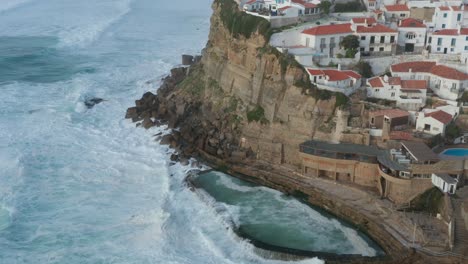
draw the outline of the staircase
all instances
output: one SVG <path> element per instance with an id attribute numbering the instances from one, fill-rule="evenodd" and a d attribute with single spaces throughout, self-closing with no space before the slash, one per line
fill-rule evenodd
<path id="1" fill-rule="evenodd" d="M 453 218 L 455 225 L 455 229 L 454 234 L 455 232 L 454 241 L 454 247 L 452 251 L 453 252 L 457 254 L 464 255 L 466 258 L 468 255 L 468 230 L 466 229 L 464 220 L 462 217 L 461 212 L 461 208 L 463 200 L 459 199 L 452 199 L 453 203 L 454 213 Z"/>

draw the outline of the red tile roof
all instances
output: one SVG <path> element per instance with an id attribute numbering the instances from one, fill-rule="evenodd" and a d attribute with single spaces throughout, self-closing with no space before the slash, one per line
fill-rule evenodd
<path id="1" fill-rule="evenodd" d="M 461 8 L 458 6 L 441 6 L 438 8 L 442 11 L 451 11 L 449 10 L 457 11 L 461 11 Z"/>
<path id="2" fill-rule="evenodd" d="M 407 5 L 403 4 L 400 4 L 396 5 L 385 5 L 385 9 L 390 12 L 395 12 L 410 11 Z"/>
<path id="3" fill-rule="evenodd" d="M 315 8 L 316 6 L 315 4 L 307 2 L 303 0 L 292 0 L 292 2 L 303 6 L 306 8 Z"/>
<path id="4" fill-rule="evenodd" d="M 343 24 L 325 25 L 319 26 L 302 31 L 302 33 L 310 35 L 326 35 L 343 34 L 350 33 L 354 32 L 351 29 L 351 24 L 349 23 L 345 23 L 347 24 Z"/>
<path id="5" fill-rule="evenodd" d="M 383 83 L 381 79 L 381 77 L 375 77 L 371 79 L 368 79 L 368 81 L 369 85 L 373 88 L 382 88 L 384 87 Z"/>
<path id="6" fill-rule="evenodd" d="M 372 17 L 355 17 L 357 18 L 352 18 L 352 22 L 356 24 L 373 24 L 377 23 L 376 19 Z"/>
<path id="7" fill-rule="evenodd" d="M 443 11 L 448 11 L 451 9 L 447 6 L 440 6 L 439 9 Z"/>
<path id="8" fill-rule="evenodd" d="M 380 24 L 376 24 L 376 25 L 368 27 L 366 26 L 357 26 L 357 28 L 356 32 L 359 33 L 397 33 L 397 30 L 395 30 Z"/>
<path id="9" fill-rule="evenodd" d="M 405 62 L 397 64 L 392 65 L 391 67 L 391 71 L 394 72 L 409 72 L 410 68 L 413 72 L 430 72 L 432 68 L 436 65 L 436 62 L 424 61 L 416 61 L 414 62 Z"/>
<path id="10" fill-rule="evenodd" d="M 412 134 L 410 132 L 402 131 L 391 131 L 389 137 L 390 135 L 390 139 L 395 140 L 412 140 L 413 138 Z"/>
<path id="11" fill-rule="evenodd" d="M 426 25 L 421 21 L 416 19 L 410 18 L 405 18 L 407 19 L 400 20 L 400 22 L 399 27 L 408 28 L 408 27 L 413 28 L 426 28 Z"/>
<path id="12" fill-rule="evenodd" d="M 379 110 L 369 113 L 373 116 L 386 116 L 389 118 L 395 118 L 402 117 L 406 117 L 410 115 L 409 112 L 399 109 L 387 109 L 383 110 Z"/>
<path id="13" fill-rule="evenodd" d="M 322 70 L 318 69 L 307 69 L 308 71 L 311 75 L 320 76 L 320 75 L 324 76 L 328 76 L 330 82 L 331 81 L 340 81 L 352 78 L 358 79 L 362 78 L 360 77 L 362 76 L 353 71 L 342 71 L 330 69 L 326 69 Z"/>
<path id="14" fill-rule="evenodd" d="M 388 83 L 391 85 L 401 85 L 401 78 L 399 77 L 389 77 L 388 79 Z"/>
<path id="15" fill-rule="evenodd" d="M 425 113 L 425 117 L 431 117 L 435 119 L 444 124 L 447 124 L 451 122 L 452 120 L 452 116 L 444 111 L 440 110 L 438 111 L 433 112 L 426 114 Z"/>
<path id="16" fill-rule="evenodd" d="M 466 74 L 462 72 L 444 65 L 436 65 L 431 69 L 431 73 L 440 77 L 453 80 L 468 80 L 468 74 Z"/>
<path id="17" fill-rule="evenodd" d="M 439 30 L 433 33 L 433 35 L 442 35 L 446 36 L 448 35 L 452 36 L 459 35 L 468 35 L 468 28 L 460 28 L 460 31 L 457 30 L 459 29 L 445 29 Z"/>
<path id="18" fill-rule="evenodd" d="M 425 80 L 402 80 L 401 83 L 401 87 L 404 89 L 419 89 L 417 90 L 423 89 L 427 89 L 427 81 Z"/>
<path id="19" fill-rule="evenodd" d="M 283 11 L 288 9 L 292 7 L 290 6 L 283 6 L 285 7 L 278 8 L 278 10 Z"/>
<path id="20" fill-rule="evenodd" d="M 457 35 L 459 34 L 458 29 L 441 29 L 443 30 L 439 30 L 433 33 L 433 35 Z"/>

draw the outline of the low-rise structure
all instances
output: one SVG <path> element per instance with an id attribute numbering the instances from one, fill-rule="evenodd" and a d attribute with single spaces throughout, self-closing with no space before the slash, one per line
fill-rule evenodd
<path id="1" fill-rule="evenodd" d="M 407 18 L 410 17 L 410 10 L 406 4 L 397 4 L 393 5 L 385 5 L 381 8 L 384 12 L 386 21 L 393 21 L 395 22 L 401 19 Z"/>
<path id="2" fill-rule="evenodd" d="M 398 45 L 399 51 L 404 52 L 410 52 L 421 53 L 425 47 L 427 27 L 422 21 L 416 19 L 410 18 L 406 18 L 399 21 L 398 28 Z"/>
<path id="3" fill-rule="evenodd" d="M 465 160 L 440 160 L 436 154 L 422 142 L 403 141 L 399 149 L 381 150 L 373 146 L 369 146 L 350 144 L 334 144 L 313 140 L 302 143 L 299 150 L 302 164 L 302 174 L 307 177 L 320 177 L 345 182 L 376 189 L 382 197 L 399 204 L 407 203 L 420 194 L 433 187 L 432 180 L 432 173 L 439 174 L 460 175 L 456 177 L 466 177 L 464 170 Z"/>
<path id="4" fill-rule="evenodd" d="M 426 80 L 403 80 L 399 77 L 389 77 L 385 75 L 382 77 L 378 76 L 367 80 L 367 96 L 375 98 L 388 100 L 396 102 L 398 107 L 408 110 L 418 110 L 426 104 L 426 94 L 428 85 Z"/>
<path id="5" fill-rule="evenodd" d="M 430 112 L 419 112 L 417 116 L 416 123 L 416 129 L 432 135 L 436 135 L 440 134 L 444 137 L 447 125 L 451 123 L 453 119 L 452 115 L 441 110 Z"/>
<path id="6" fill-rule="evenodd" d="M 347 95 L 352 93 L 361 86 L 361 82 L 362 76 L 356 72 L 348 70 L 330 69 L 307 69 L 312 83 L 317 85 L 320 89 L 324 89 L 337 92 L 341 92 Z"/>
<path id="7" fill-rule="evenodd" d="M 413 62 L 405 62 L 392 65 L 390 69 L 392 76 L 399 77 L 403 80 L 425 80 L 429 82 L 429 86 L 436 95 L 443 99 L 455 102 L 459 98 L 460 98 L 468 85 L 468 74 L 462 72 L 444 65 L 439 65 L 435 62 L 429 61 L 417 61 Z"/>
<path id="8" fill-rule="evenodd" d="M 456 178 L 452 177 L 448 174 L 444 173 L 439 173 L 437 174 L 433 173 L 432 176 L 432 182 L 434 186 L 435 186 L 444 193 L 455 194 L 458 182 Z"/>
<path id="9" fill-rule="evenodd" d="M 369 113 L 369 127 L 375 129 L 384 129 L 384 123 L 388 123 L 390 130 L 401 130 L 407 128 L 409 122 L 409 118 L 410 114 L 406 111 L 398 109 L 388 109 L 375 111 Z"/>
<path id="10" fill-rule="evenodd" d="M 428 49 L 431 53 L 454 54 L 459 54 L 468 52 L 468 28 L 462 28 L 460 27 L 453 29 L 444 29 L 434 32 L 429 36 L 428 41 Z"/>
<path id="11" fill-rule="evenodd" d="M 463 23 L 463 19 L 464 7 L 463 5 L 459 6 L 451 6 L 443 5 L 435 7 L 433 18 L 432 17 L 433 29 L 435 31 L 445 29 L 455 29 Z"/>

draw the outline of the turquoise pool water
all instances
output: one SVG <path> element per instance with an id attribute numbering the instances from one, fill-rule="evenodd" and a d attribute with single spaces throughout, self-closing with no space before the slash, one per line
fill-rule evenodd
<path id="1" fill-rule="evenodd" d="M 451 156 L 464 157 L 468 157 L 468 149 L 464 148 L 456 148 L 454 149 L 448 149 L 441 153 L 443 155 Z"/>

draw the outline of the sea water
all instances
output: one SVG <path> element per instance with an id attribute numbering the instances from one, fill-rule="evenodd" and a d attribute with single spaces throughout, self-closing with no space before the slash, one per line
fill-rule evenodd
<path id="1" fill-rule="evenodd" d="M 179 63 L 181 53 L 196 54 L 204 47 L 208 35 L 211 0 L 98 0 L 1 0 L 0 6 L 0 263 L 139 263 L 281 263 L 256 256 L 250 244 L 237 238 L 227 227 L 227 222 L 183 185 L 186 167 L 169 165 L 168 149 L 155 142 L 153 135 L 165 129 L 160 127 L 145 130 L 124 119 L 125 111 L 146 91 L 155 91 L 160 83 L 160 79 Z M 97 97 L 106 100 L 90 109 L 85 106 L 84 101 Z M 302 263 L 321 263 L 313 258 Z"/>

